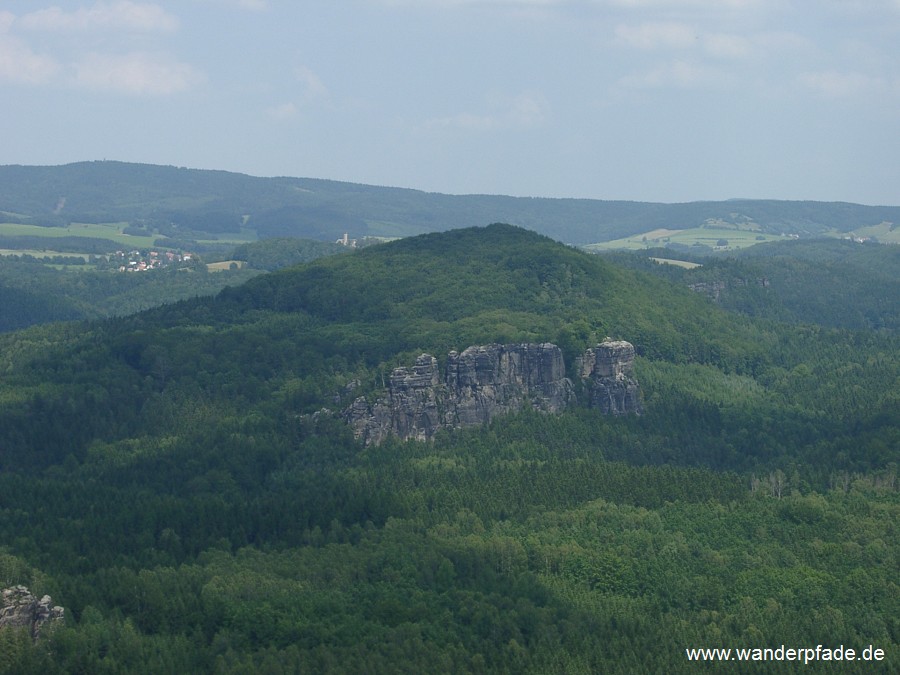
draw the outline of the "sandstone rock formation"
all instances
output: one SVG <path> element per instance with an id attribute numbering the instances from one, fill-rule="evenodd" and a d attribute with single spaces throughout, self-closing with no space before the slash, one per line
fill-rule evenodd
<path id="1" fill-rule="evenodd" d="M 754 279 L 734 278 L 727 280 L 715 280 L 691 283 L 687 285 L 691 290 L 705 295 L 716 302 L 720 302 L 722 296 L 734 286 L 758 286 L 767 289 L 770 285 L 770 280 L 766 277 L 759 277 Z"/>
<path id="2" fill-rule="evenodd" d="M 447 396 L 441 385 L 436 357 L 423 353 L 417 358 L 413 368 L 401 367 L 394 369 L 390 378 L 387 395 L 369 404 L 364 396 L 355 399 L 349 410 L 345 412 L 345 417 L 354 430 L 354 434 L 367 445 L 380 443 L 385 437 L 392 434 L 404 439 L 426 440 L 432 437 L 438 428 L 443 427 L 444 409 L 447 404 Z"/>
<path id="3" fill-rule="evenodd" d="M 527 406 L 547 413 L 559 413 L 574 403 L 574 388 L 566 373 L 561 350 L 555 344 L 517 344 L 472 346 L 460 353 L 450 351 L 442 377 L 436 357 L 428 354 L 419 355 L 413 366 L 394 369 L 386 393 L 372 402 L 363 397 L 356 398 L 343 415 L 357 436 L 367 445 L 378 444 L 390 435 L 403 439 L 429 440 L 440 429 L 484 424 L 496 416 L 521 410 Z M 634 349 L 629 343 L 610 341 L 588 350 L 580 360 L 579 369 L 586 382 L 590 398 L 589 404 L 611 414 L 640 412 L 639 388 L 632 375 Z"/>
<path id="4" fill-rule="evenodd" d="M 26 629 L 35 641 L 55 624 L 62 622 L 64 615 L 64 608 L 57 606 L 52 606 L 52 600 L 49 595 L 45 595 L 39 600 L 24 586 L 18 585 L 3 590 L 0 596 L 0 630 L 7 627 Z"/>
<path id="5" fill-rule="evenodd" d="M 621 415 L 642 412 L 639 386 L 633 375 L 634 347 L 630 342 L 607 340 L 586 351 L 576 365 L 580 375 L 585 382 L 589 398 L 587 406 L 600 409 L 604 414 Z"/>
<path id="6" fill-rule="evenodd" d="M 538 410 L 554 413 L 562 411 L 572 399 L 572 384 L 566 377 L 562 353 L 556 345 L 549 343 L 538 344 L 523 344 L 472 346 L 460 353 L 449 352 L 445 377 L 445 384 L 452 402 L 444 421 L 447 426 L 464 426 L 485 423 L 495 416 L 520 410 L 527 404 Z"/>

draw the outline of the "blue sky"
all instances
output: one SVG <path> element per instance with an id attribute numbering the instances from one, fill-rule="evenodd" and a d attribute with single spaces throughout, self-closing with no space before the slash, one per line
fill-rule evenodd
<path id="1" fill-rule="evenodd" d="M 900 0 L 157 0 L 4 0 L 0 5 L 0 164 L 56 164 L 101 158 L 273 175 L 306 176 L 445 192 L 677 202 L 738 197 L 831 200 L 900 205 Z"/>

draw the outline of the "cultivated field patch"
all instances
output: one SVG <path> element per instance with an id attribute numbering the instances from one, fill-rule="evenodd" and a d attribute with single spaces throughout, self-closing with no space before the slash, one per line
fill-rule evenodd
<path id="1" fill-rule="evenodd" d="M 16 223 L 0 223 L 0 236 L 24 236 L 45 238 L 49 241 L 56 238 L 69 237 L 81 237 L 99 239 L 106 239 L 121 247 L 128 248 L 151 248 L 158 237 L 154 236 L 136 236 L 125 234 L 121 231 L 129 224 L 128 223 L 105 223 L 99 224 L 73 223 L 65 227 L 46 227 Z"/>
<path id="2" fill-rule="evenodd" d="M 681 230 L 672 230 L 661 228 L 617 240 L 590 244 L 582 247 L 590 251 L 625 249 L 638 250 L 676 244 L 683 246 L 703 246 L 719 250 L 726 250 L 743 248 L 760 243 L 787 239 L 787 236 L 763 233 L 758 230 L 736 229 L 732 226 L 728 227 L 718 227 L 705 226 Z"/>

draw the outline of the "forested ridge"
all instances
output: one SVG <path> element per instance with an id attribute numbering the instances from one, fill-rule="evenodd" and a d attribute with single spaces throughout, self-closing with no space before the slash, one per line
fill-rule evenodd
<path id="1" fill-rule="evenodd" d="M 499 221 L 511 223 L 575 245 L 609 241 L 662 228 L 695 228 L 709 222 L 753 224 L 764 232 L 816 236 L 900 221 L 900 207 L 830 202 L 731 199 L 726 201 L 666 204 L 615 200 L 514 197 L 495 195 L 452 195 L 310 178 L 279 177 L 265 178 L 227 172 L 109 161 L 94 161 L 55 166 L 0 166 L 0 221 L 58 226 L 73 222 L 92 223 L 128 222 L 134 227 L 174 238 L 196 237 L 190 233 L 203 232 L 214 236 L 237 232 L 245 225 L 258 233 L 260 238 L 299 237 L 332 241 L 348 231 L 352 237 L 375 236 L 399 237 Z"/>
<path id="2" fill-rule="evenodd" d="M 67 608 L 67 623 L 36 644 L 17 631 L 0 630 L 0 673 L 342 672 L 678 673 L 703 668 L 685 658 L 686 647 L 877 646 L 887 654 L 880 663 L 730 664 L 735 672 L 894 672 L 900 663 L 900 612 L 897 462 L 900 445 L 900 337 L 889 320 L 878 326 L 728 308 L 672 279 L 583 253 L 517 227 L 494 225 L 410 238 L 262 275 L 218 293 L 104 321 L 42 325 L 0 336 L 0 585 L 24 584 Z M 556 342 L 572 369 L 575 355 L 607 336 L 634 343 L 645 414 L 613 419 L 579 406 L 557 417 L 529 411 L 492 421 L 487 427 L 439 433 L 434 443 L 388 441 L 365 449 L 339 416 L 355 395 L 378 395 L 394 366 L 407 365 L 422 351 L 438 355 L 487 342 Z"/>
<path id="3" fill-rule="evenodd" d="M 827 239 L 799 240 L 757 245 L 744 250 L 712 255 L 693 255 L 662 249 L 637 253 L 616 252 L 603 254 L 608 260 L 653 274 L 694 289 L 712 298 L 722 307 L 744 314 L 795 323 L 817 324 L 821 326 L 879 331 L 900 329 L 900 246 Z M 674 257 L 700 264 L 692 269 L 656 262 Z"/>

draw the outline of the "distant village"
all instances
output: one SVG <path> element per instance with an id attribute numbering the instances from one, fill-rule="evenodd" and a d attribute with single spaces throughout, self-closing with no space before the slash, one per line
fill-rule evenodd
<path id="1" fill-rule="evenodd" d="M 145 252 L 137 250 L 125 251 L 119 250 L 109 256 L 109 263 L 118 264 L 118 272 L 137 272 L 174 266 L 180 266 L 185 263 L 189 263 L 195 259 L 194 253 L 178 253 L 170 251 L 161 251 L 152 250 Z"/>

